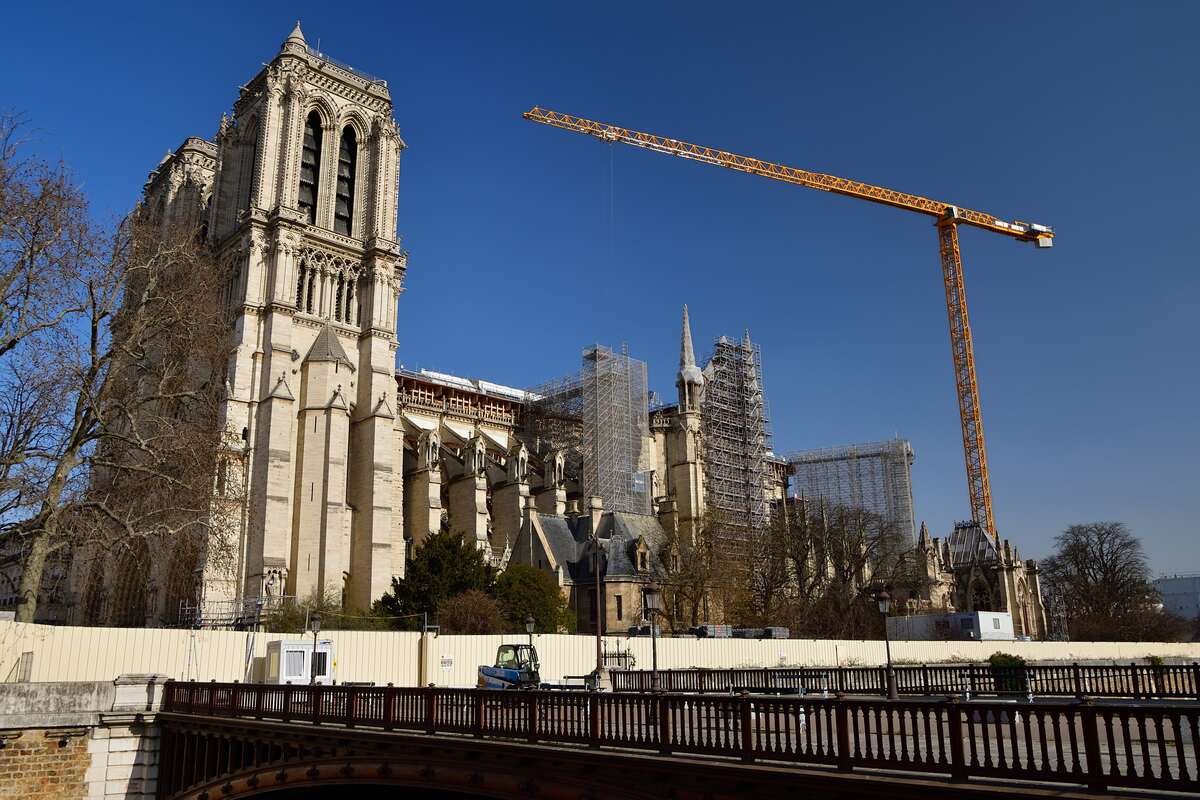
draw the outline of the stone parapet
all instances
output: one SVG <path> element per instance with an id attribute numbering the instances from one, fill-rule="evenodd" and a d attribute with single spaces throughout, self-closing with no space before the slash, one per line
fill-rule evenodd
<path id="1" fill-rule="evenodd" d="M 153 674 L 131 674 L 107 681 L 0 684 L 0 800 L 38 800 L 42 798 L 115 798 L 145 800 L 155 797 L 157 786 L 159 732 L 155 717 L 161 703 L 166 676 Z"/>

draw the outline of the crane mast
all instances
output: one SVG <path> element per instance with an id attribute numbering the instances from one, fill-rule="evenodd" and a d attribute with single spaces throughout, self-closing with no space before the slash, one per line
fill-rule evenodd
<path id="1" fill-rule="evenodd" d="M 997 541 L 975 363 L 958 236 L 958 225 L 967 225 L 1033 243 L 1041 249 L 1053 246 L 1053 228 L 1017 220 L 1007 221 L 990 214 L 904 192 L 823 173 L 814 172 L 652 134 L 637 131 L 536 107 L 522 115 L 531 121 L 597 137 L 605 142 L 626 144 L 810 188 L 827 191 L 934 217 L 937 226 L 969 496 L 974 521 Z"/>

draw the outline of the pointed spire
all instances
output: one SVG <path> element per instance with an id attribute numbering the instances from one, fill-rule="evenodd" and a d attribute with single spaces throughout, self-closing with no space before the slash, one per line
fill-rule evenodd
<path id="1" fill-rule="evenodd" d="M 688 306 L 684 303 L 682 315 L 682 325 L 680 365 L 681 373 L 684 368 L 697 366 L 696 365 L 689 320 Z"/>
<path id="2" fill-rule="evenodd" d="M 290 50 L 294 52 L 302 53 L 307 51 L 307 43 L 301 28 L 299 20 L 297 20 L 296 24 L 291 32 L 281 47 L 281 50 Z"/>
<path id="3" fill-rule="evenodd" d="M 918 541 L 919 547 L 926 550 L 932 548 L 932 543 L 926 524 L 923 520 L 921 523 Z"/>
<path id="4" fill-rule="evenodd" d="M 692 340 L 687 305 L 683 306 L 680 365 L 677 383 L 679 395 L 679 407 L 681 412 L 698 410 L 702 396 L 704 380 L 704 376 L 696 364 Z"/>

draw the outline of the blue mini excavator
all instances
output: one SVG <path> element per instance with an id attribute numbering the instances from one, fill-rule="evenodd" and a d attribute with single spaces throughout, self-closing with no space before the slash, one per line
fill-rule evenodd
<path id="1" fill-rule="evenodd" d="M 539 665 L 537 651 L 531 644 L 503 644 L 498 649 L 494 666 L 479 666 L 477 688 L 502 689 L 536 689 L 540 686 Z"/>

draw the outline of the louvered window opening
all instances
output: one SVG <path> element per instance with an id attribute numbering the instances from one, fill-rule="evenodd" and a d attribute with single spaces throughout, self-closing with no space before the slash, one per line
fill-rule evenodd
<path id="1" fill-rule="evenodd" d="M 306 121 L 300 169 L 298 200 L 299 209 L 303 212 L 309 224 L 316 224 L 316 200 L 318 196 L 318 181 L 321 157 L 322 135 L 321 119 L 315 111 L 310 113 Z"/>
<path id="2" fill-rule="evenodd" d="M 348 236 L 352 235 L 356 163 L 357 148 L 355 130 L 348 125 L 342 132 L 339 149 L 334 228 L 336 233 Z"/>

